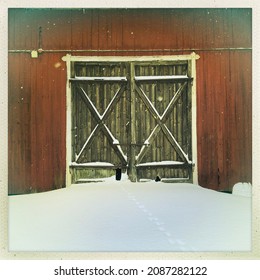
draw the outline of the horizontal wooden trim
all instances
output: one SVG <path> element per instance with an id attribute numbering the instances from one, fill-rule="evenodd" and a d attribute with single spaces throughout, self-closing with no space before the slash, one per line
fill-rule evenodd
<path id="1" fill-rule="evenodd" d="M 175 81 L 184 80 L 188 80 L 192 79 L 185 75 L 171 75 L 159 76 L 153 75 L 155 76 L 136 76 L 133 78 L 137 81 L 161 81 L 159 80 L 166 81 L 164 80 L 170 81 L 177 80 Z"/>
<path id="2" fill-rule="evenodd" d="M 184 75 L 174 75 L 158 76 L 154 75 L 156 76 L 136 76 L 133 78 L 137 81 L 147 82 L 154 81 L 182 81 L 191 80 L 193 79 Z M 127 81 L 127 77 L 76 77 L 74 78 L 70 78 L 69 80 L 73 82 L 83 81 L 90 82 L 122 82 Z"/>
<path id="3" fill-rule="evenodd" d="M 108 170 L 108 169 L 112 170 L 116 170 L 118 168 L 126 168 L 126 166 L 124 165 L 105 165 L 107 164 L 103 165 L 94 165 L 88 164 L 90 165 L 82 164 L 79 164 L 75 165 L 69 165 L 70 168 L 77 169 L 104 169 Z"/>
<path id="4" fill-rule="evenodd" d="M 107 162 L 88 162 L 82 163 L 72 162 L 71 161 L 70 166 L 74 167 L 72 166 L 76 166 L 76 167 L 80 165 L 83 166 L 102 166 L 100 165 L 105 166 L 113 166 L 111 167 L 115 166 L 111 163 Z"/>
<path id="5" fill-rule="evenodd" d="M 156 165 L 164 165 L 162 166 L 167 165 L 173 165 L 184 164 L 184 162 L 176 161 L 163 161 L 159 162 L 149 162 L 137 164 L 140 166 Z"/>
<path id="6" fill-rule="evenodd" d="M 167 65 L 172 66 L 172 60 L 168 61 L 167 60 L 161 61 L 154 61 L 149 60 L 145 61 L 138 61 L 138 63 L 135 63 L 135 66 L 156 66 L 158 65 L 169 66 Z M 126 68 L 129 62 L 130 61 L 109 61 L 103 60 L 101 64 L 99 60 L 99 64 L 106 66 L 106 65 L 111 66 L 113 66 L 124 65 Z M 86 62 L 88 66 L 95 66 L 97 65 L 97 61 L 76 61 L 74 65 L 75 65 L 75 68 L 78 67 L 86 66 Z M 180 60 L 175 60 L 174 62 L 174 66 L 185 65 L 187 65 L 190 59 L 189 57 L 189 60 L 185 60 L 184 59 Z M 154 56 L 148 56 L 151 57 L 156 57 Z M 112 57 L 110 56 L 112 55 L 108 56 L 106 57 Z"/>
<path id="7" fill-rule="evenodd" d="M 175 163 L 158 163 L 152 162 L 150 163 L 138 164 L 137 163 L 136 168 L 140 169 L 151 168 L 187 168 L 192 166 L 192 163 L 177 162 Z M 110 169 L 125 168 L 128 166 L 126 165 L 115 165 L 111 164 L 111 165 L 104 163 L 105 164 L 85 163 L 81 163 L 83 164 L 77 163 L 79 164 L 70 164 L 69 166 L 70 168 L 87 169 Z"/>
<path id="8" fill-rule="evenodd" d="M 152 165 L 138 166 L 138 165 L 136 166 L 137 170 L 140 169 L 152 169 L 157 168 L 155 169 L 162 168 L 168 168 L 179 169 L 183 169 L 188 168 L 192 166 L 192 164 L 177 164 L 173 165 L 169 164 L 170 165 Z"/>
<path id="9" fill-rule="evenodd" d="M 163 162 L 157 162 L 141 163 L 136 165 L 137 170 L 138 169 L 155 168 L 187 168 L 192 166 L 192 163 L 178 162 L 170 162 L 167 161 Z"/>
<path id="10" fill-rule="evenodd" d="M 101 166 L 102 165 L 98 166 L 94 166 L 96 165 L 90 166 L 92 165 L 87 166 L 83 165 L 79 165 L 77 166 L 70 166 L 70 168 L 77 169 L 87 169 L 85 170 L 90 169 L 104 169 L 109 170 L 107 169 L 113 170 L 117 170 L 115 169 L 120 168 L 122 167 L 110 166 L 105 166 L 107 165 Z"/>
<path id="11" fill-rule="evenodd" d="M 107 178 L 101 179 L 103 178 L 98 179 L 92 178 L 94 179 L 81 179 L 83 178 L 76 180 L 75 184 L 79 184 L 90 183 L 100 183 L 105 182 L 105 179 Z"/>
<path id="12" fill-rule="evenodd" d="M 105 62 L 131 62 L 136 63 L 149 62 L 160 63 L 178 61 L 197 59 L 201 57 L 198 55 L 194 52 L 193 52 L 189 54 L 175 55 L 163 55 L 141 56 L 76 56 L 68 54 L 67 55 L 62 57 L 63 62 L 64 61 L 75 62 L 98 62 L 96 63 Z"/>
<path id="13" fill-rule="evenodd" d="M 73 81 L 81 81 L 102 82 L 102 81 L 107 82 L 123 81 L 127 81 L 127 78 L 125 77 L 74 77 L 76 78 L 71 78 L 68 80 Z"/>
<path id="14" fill-rule="evenodd" d="M 187 177 L 188 178 L 161 178 L 161 182 L 166 183 L 175 183 L 188 182 L 192 182 L 191 178 Z"/>
<path id="15" fill-rule="evenodd" d="M 188 177 L 184 178 L 180 178 L 176 177 L 177 178 L 162 178 L 161 177 L 160 182 L 167 183 L 176 183 L 185 182 L 189 182 L 192 180 Z M 140 178 L 138 182 L 143 183 L 153 182 L 154 180 L 155 179 L 141 178 Z"/>

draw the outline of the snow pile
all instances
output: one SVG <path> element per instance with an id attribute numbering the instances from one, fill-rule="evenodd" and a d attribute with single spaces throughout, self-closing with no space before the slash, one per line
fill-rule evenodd
<path id="1" fill-rule="evenodd" d="M 238 183 L 233 186 L 232 194 L 241 196 L 250 197 L 252 196 L 252 185 L 249 183 Z"/>
<path id="2" fill-rule="evenodd" d="M 237 196 L 205 189 L 196 185 L 184 183 L 167 183 L 157 182 L 135 183 L 129 182 L 126 175 L 122 174 L 122 181 L 115 181 L 114 177 L 109 179 L 102 183 L 91 183 L 74 185 L 68 188 L 42 193 L 9 197 L 9 249 L 19 251 L 63 251 L 114 252 L 118 251 L 129 252 L 173 252 L 182 251 L 186 252 L 195 251 L 245 251 L 251 249 L 251 199 L 247 197 Z"/>

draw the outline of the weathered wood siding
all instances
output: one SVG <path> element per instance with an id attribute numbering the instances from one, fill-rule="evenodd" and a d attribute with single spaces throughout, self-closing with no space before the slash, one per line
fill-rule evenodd
<path id="1" fill-rule="evenodd" d="M 65 186 L 66 140 L 66 65 L 60 58 L 70 52 L 73 55 L 156 55 L 189 53 L 194 50 L 201 57 L 197 62 L 197 90 L 198 160 L 199 182 L 202 186 L 218 190 L 230 190 L 233 184 L 239 181 L 252 181 L 252 65 L 252 25 L 252 9 L 122 9 L 90 10 L 76 9 L 72 10 L 60 9 L 9 9 L 9 86 L 8 93 L 9 115 L 9 193 L 13 194 L 46 191 Z M 41 48 L 45 51 L 33 60 L 30 56 L 30 50 Z"/>
<path id="2" fill-rule="evenodd" d="M 224 190 L 232 187 L 236 182 L 240 181 L 247 182 L 252 180 L 252 86 L 251 82 L 252 72 L 252 68 L 251 53 L 242 51 L 231 51 L 229 52 L 206 52 L 200 53 L 200 63 L 198 62 L 197 82 L 198 138 L 198 152 L 199 182 L 204 185 L 210 188 Z"/>
<path id="3" fill-rule="evenodd" d="M 64 176 L 66 160 L 65 125 L 66 113 L 65 109 L 66 71 L 64 63 L 59 67 L 55 67 L 55 64 L 60 61 L 60 56 L 51 54 L 47 56 L 42 56 L 38 59 L 31 59 L 29 55 L 23 54 L 17 54 L 9 56 L 9 94 L 8 98 L 9 108 L 9 144 L 8 148 L 9 152 L 9 193 L 18 193 L 42 191 L 54 188 L 58 188 L 64 186 Z"/>

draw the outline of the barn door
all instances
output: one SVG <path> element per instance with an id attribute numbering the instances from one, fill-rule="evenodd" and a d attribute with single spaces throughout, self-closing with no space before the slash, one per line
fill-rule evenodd
<path id="1" fill-rule="evenodd" d="M 166 179 L 192 180 L 192 127 L 191 118 L 192 114 L 191 107 L 191 92 L 192 78 L 189 74 L 189 65 L 188 61 L 177 61 L 170 63 L 163 63 L 135 64 L 134 69 L 134 86 L 136 98 L 136 111 L 137 115 L 136 124 L 136 136 L 137 142 L 142 144 L 137 146 L 136 153 L 136 166 L 138 178 L 155 178 L 157 177 Z"/>
<path id="2" fill-rule="evenodd" d="M 194 167 L 196 170 L 196 124 L 194 128 L 195 108 L 194 87 L 195 83 L 194 74 L 194 62 L 197 57 L 193 56 L 163 57 L 155 58 L 144 57 L 137 59 L 133 57 L 116 58 L 102 57 L 96 58 L 66 57 L 68 70 L 67 105 L 69 112 L 67 128 L 70 133 L 67 140 L 69 146 L 68 159 L 68 170 L 72 182 L 110 176 L 115 174 L 116 169 L 127 171 L 131 181 L 160 178 L 164 180 L 194 181 Z"/>
<path id="3" fill-rule="evenodd" d="M 70 80 L 72 89 L 72 110 L 71 119 L 72 125 L 71 134 L 72 158 L 71 167 L 73 171 L 73 181 L 77 181 L 86 178 L 105 177 L 114 174 L 114 169 L 118 168 L 123 169 L 127 167 L 127 149 L 128 145 L 127 141 L 128 137 L 127 123 L 129 123 L 129 117 L 127 97 L 127 92 L 126 63 L 116 63 L 112 64 L 104 63 L 95 64 L 87 63 L 75 63 L 73 66 L 74 75 Z"/>

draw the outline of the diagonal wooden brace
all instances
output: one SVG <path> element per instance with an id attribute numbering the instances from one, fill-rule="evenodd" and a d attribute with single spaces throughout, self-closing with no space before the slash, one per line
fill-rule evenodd
<path id="1" fill-rule="evenodd" d="M 146 142 L 150 144 L 154 141 L 159 132 L 162 130 L 165 135 L 173 147 L 184 162 L 189 163 L 189 161 L 188 157 L 182 149 L 175 138 L 164 123 L 167 119 L 172 111 L 182 92 L 187 84 L 187 82 L 184 82 L 179 88 L 176 93 L 173 97 L 162 115 L 161 117 L 158 112 L 143 90 L 138 86 L 135 83 L 135 89 L 151 114 L 153 116 L 157 123 L 156 127 L 154 129 L 149 136 L 145 142 L 146 144 Z M 136 158 L 136 160 L 137 164 L 141 162 L 141 161 L 145 155 L 149 148 L 149 146 L 148 145 L 144 144 Z"/>
<path id="2" fill-rule="evenodd" d="M 126 165 L 126 157 L 123 152 L 119 144 L 115 145 L 114 146 L 115 138 L 112 133 L 109 129 L 104 123 L 104 122 L 108 117 L 110 113 L 120 98 L 120 96 L 123 92 L 125 89 L 125 84 L 118 89 L 118 90 L 110 102 L 105 111 L 101 116 L 93 103 L 90 99 L 87 94 L 82 87 L 78 86 L 84 97 L 85 102 L 88 108 L 95 119 L 97 123 L 96 127 L 94 129 L 91 134 L 86 141 L 80 151 L 78 155 L 76 155 L 76 162 L 79 160 L 82 155 L 84 150 L 90 146 L 93 141 L 94 137 L 97 135 L 100 130 L 102 130 L 107 137 L 112 147 L 113 148 L 123 164 Z"/>

